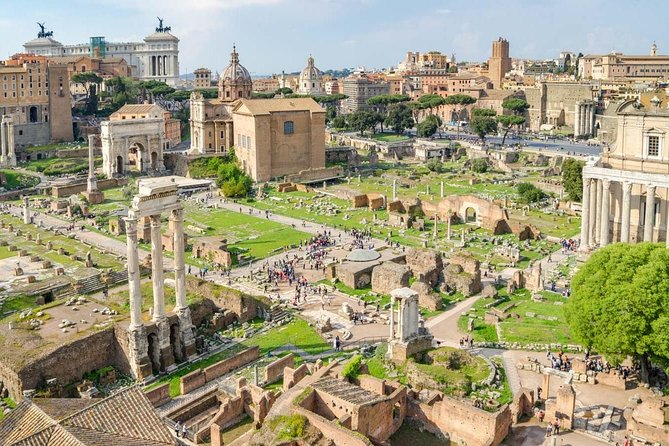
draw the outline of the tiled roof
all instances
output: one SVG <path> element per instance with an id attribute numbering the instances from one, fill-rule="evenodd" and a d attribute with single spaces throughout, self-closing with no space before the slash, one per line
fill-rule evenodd
<path id="1" fill-rule="evenodd" d="M 65 403 L 61 411 L 55 409 L 53 402 L 44 404 L 44 411 L 34 401 L 26 400 L 17 406 L 0 425 L 0 446 L 158 446 L 177 445 L 169 430 L 161 421 L 139 387 L 133 386 L 107 398 L 96 401 L 72 413 L 59 420 L 58 417 L 76 409 L 77 403 Z M 54 416 L 47 415 L 46 410 Z"/>
<path id="2" fill-rule="evenodd" d="M 309 111 L 313 113 L 325 113 L 325 110 L 315 101 L 311 98 L 274 98 L 272 99 L 241 99 L 234 108 L 234 112 L 248 113 L 252 115 L 266 115 L 275 112 L 300 111 Z"/>
<path id="3" fill-rule="evenodd" d="M 118 110 L 114 113 L 115 115 L 126 114 L 130 113 L 133 114 L 137 114 L 148 113 L 152 111 L 156 107 L 160 107 L 159 105 L 153 104 L 125 104 Z"/>

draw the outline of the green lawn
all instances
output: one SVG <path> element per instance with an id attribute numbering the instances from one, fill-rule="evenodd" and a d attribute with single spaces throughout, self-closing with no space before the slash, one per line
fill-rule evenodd
<path id="1" fill-rule="evenodd" d="M 253 420 L 250 416 L 245 416 L 240 422 L 229 428 L 225 430 L 221 433 L 222 444 L 229 444 L 253 428 Z"/>
<path id="2" fill-rule="evenodd" d="M 424 308 L 420 307 L 420 313 L 424 319 L 428 319 L 438 315 L 449 309 L 454 302 L 458 302 L 465 299 L 464 295 L 460 292 L 456 292 L 451 295 L 444 293 L 439 293 L 442 301 L 443 307 L 441 310 L 428 310 Z"/>
<path id="3" fill-rule="evenodd" d="M 4 175 L 5 179 L 5 183 L 0 186 L 6 190 L 13 190 L 23 188 L 27 188 L 32 187 L 38 184 L 40 180 L 38 176 L 28 175 L 22 173 L 10 170 L 0 170 L 0 175 Z"/>
<path id="4" fill-rule="evenodd" d="M 212 228 L 206 231 L 206 236 L 215 236 L 228 241 L 228 246 L 231 250 L 242 252 L 247 258 L 260 259 L 267 257 L 273 252 L 290 245 L 298 245 L 301 240 L 305 241 L 311 237 L 310 233 L 303 232 L 286 225 L 255 216 L 251 216 L 247 214 L 220 209 L 202 209 L 190 203 L 185 203 L 185 226 L 192 225 L 198 227 L 207 227 Z M 192 239 L 198 236 L 195 231 L 188 231 Z"/>
<path id="5" fill-rule="evenodd" d="M 499 297 L 505 296 L 509 299 L 499 304 L 497 308 L 507 308 L 512 302 L 517 304 L 507 312 L 519 315 L 500 322 L 502 341 L 524 344 L 541 343 L 555 343 L 568 344 L 573 342 L 563 312 L 563 305 L 555 305 L 556 302 L 566 302 L 565 298 L 558 294 L 545 291 L 541 293 L 546 300 L 542 302 L 535 302 L 531 300 L 531 293 L 526 290 L 519 290 L 513 295 L 508 297 L 505 289 L 498 289 Z M 469 314 L 473 313 L 476 317 L 472 334 L 475 341 L 498 342 L 495 326 L 484 323 L 483 318 L 486 311 L 484 306 L 492 301 L 488 299 L 481 299 L 475 303 Z M 458 327 L 462 332 L 467 333 L 467 325 L 470 315 L 462 315 L 458 321 Z M 549 320 L 540 318 L 554 317 L 558 320 Z M 527 316 L 527 313 L 535 313 L 534 317 Z"/>
<path id="6" fill-rule="evenodd" d="M 80 173 L 88 170 L 88 158 L 84 157 L 80 158 L 62 158 L 55 157 L 38 160 L 32 160 L 23 164 L 22 167 L 28 170 L 44 173 L 46 175 L 56 175 Z M 96 168 L 102 166 L 102 158 L 98 157 L 95 161 Z"/>
<path id="7" fill-rule="evenodd" d="M 296 317 L 293 321 L 285 325 L 271 329 L 268 331 L 243 341 L 242 343 L 248 347 L 258 345 L 260 349 L 260 354 L 264 355 L 284 345 L 291 344 L 305 351 L 310 354 L 318 354 L 330 350 L 331 346 L 305 321 Z"/>
<path id="8" fill-rule="evenodd" d="M 394 133 L 389 133 L 383 132 L 385 133 L 377 133 L 368 135 L 366 136 L 370 138 L 378 141 L 387 142 L 393 142 L 406 141 L 410 139 L 407 135 L 398 135 Z"/>

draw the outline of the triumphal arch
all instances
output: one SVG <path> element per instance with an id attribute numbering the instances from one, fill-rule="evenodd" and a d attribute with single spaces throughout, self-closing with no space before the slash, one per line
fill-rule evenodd
<path id="1" fill-rule="evenodd" d="M 164 120 L 160 118 L 143 118 L 126 120 L 106 121 L 101 123 L 101 135 L 103 162 L 103 172 L 109 178 L 126 175 L 133 171 L 143 173 L 163 173 L 165 170 L 163 158 L 164 136 Z"/>

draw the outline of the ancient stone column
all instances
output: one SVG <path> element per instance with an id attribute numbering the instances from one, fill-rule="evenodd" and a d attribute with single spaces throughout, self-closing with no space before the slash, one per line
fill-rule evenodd
<path id="1" fill-rule="evenodd" d="M 395 300 L 394 296 L 391 295 L 390 309 L 389 322 L 390 328 L 389 341 L 391 341 L 395 338 L 394 333 L 394 325 L 395 304 Z"/>
<path id="2" fill-rule="evenodd" d="M 644 241 L 653 242 L 653 234 L 654 222 L 653 222 L 655 210 L 655 193 L 656 185 L 648 185 L 647 188 L 646 207 L 645 211 L 644 234 Z"/>
<path id="3" fill-rule="evenodd" d="M 184 252 L 185 248 L 183 224 L 183 209 L 179 208 L 172 211 L 170 218 L 172 222 L 174 253 L 175 293 L 176 297 L 175 308 L 175 312 L 179 319 L 180 343 L 174 349 L 177 354 L 177 360 L 183 360 L 195 354 L 196 352 L 191 313 L 186 301 L 186 281 Z"/>
<path id="4" fill-rule="evenodd" d="M 631 195 L 632 183 L 628 182 L 624 182 L 622 185 L 623 193 L 622 209 L 621 224 L 621 237 L 620 241 L 627 244 L 630 240 L 630 219 L 631 199 Z"/>
<path id="5" fill-rule="evenodd" d="M 444 181 L 441 181 L 440 186 L 440 197 L 443 198 L 444 198 Z"/>
<path id="6" fill-rule="evenodd" d="M 434 226 L 433 237 L 436 239 L 438 235 L 438 216 L 439 215 L 435 214 L 434 219 Z"/>
<path id="7" fill-rule="evenodd" d="M 87 186 L 87 190 L 89 194 L 94 192 L 98 190 L 97 184 L 95 176 L 94 157 L 95 139 L 95 135 L 89 135 L 88 137 L 89 147 L 88 145 L 89 168 L 89 172 Z"/>
<path id="8" fill-rule="evenodd" d="M 590 201 L 590 219 L 589 226 L 590 230 L 589 237 L 590 246 L 595 248 L 596 244 L 596 225 L 598 212 L 597 211 L 597 186 L 598 180 L 594 178 L 590 179 L 591 184 Z"/>
<path id="9" fill-rule="evenodd" d="M 152 266 L 153 304 L 153 320 L 157 321 L 165 317 L 164 288 L 163 265 L 161 230 L 161 224 L 160 215 L 154 215 L 150 217 L 151 221 L 151 250 Z"/>
<path id="10" fill-rule="evenodd" d="M 602 220 L 601 215 L 601 207 L 603 196 L 603 183 L 600 178 L 597 182 L 597 201 L 598 205 L 596 215 L 595 240 L 596 244 L 600 244 L 601 240 L 601 224 Z"/>
<path id="11" fill-rule="evenodd" d="M 575 137 L 580 136 L 579 128 L 580 120 L 580 103 L 576 101 L 574 112 L 574 135 Z"/>
<path id="12" fill-rule="evenodd" d="M 583 186 L 582 209 L 581 232 L 581 239 L 580 246 L 581 250 L 588 250 L 590 243 L 589 237 L 590 231 L 590 191 L 591 187 L 589 178 L 583 178 Z"/>
<path id="13" fill-rule="evenodd" d="M 30 224 L 30 214 L 29 203 L 29 199 L 26 195 L 26 197 L 23 197 L 23 220 L 24 224 Z"/>
<path id="14" fill-rule="evenodd" d="M 7 127 L 4 115 L 0 124 L 0 164 L 3 165 L 7 162 L 7 131 L 8 125 Z"/>
<path id="15" fill-rule="evenodd" d="M 452 216 L 448 215 L 447 220 L 447 240 L 451 240 L 452 233 L 451 230 L 451 217 Z"/>
<path id="16" fill-rule="evenodd" d="M 137 219 L 133 217 L 128 217 L 124 219 L 126 223 L 127 247 L 127 265 L 128 275 L 129 293 L 131 324 L 131 328 L 143 325 L 142 318 L 142 312 L 141 308 L 142 302 L 140 283 L 140 274 L 138 254 L 137 223 Z"/>
<path id="17" fill-rule="evenodd" d="M 393 201 L 397 200 L 397 179 L 393 179 L 393 184 L 392 195 Z"/>
<path id="18" fill-rule="evenodd" d="M 609 242 L 609 222 L 610 192 L 610 187 L 611 181 L 607 179 L 602 180 L 603 190 L 602 198 L 601 215 L 601 225 L 600 246 L 605 247 Z"/>

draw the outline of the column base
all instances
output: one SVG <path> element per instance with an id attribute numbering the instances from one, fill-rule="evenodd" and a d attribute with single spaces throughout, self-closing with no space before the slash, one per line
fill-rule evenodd
<path id="1" fill-rule="evenodd" d="M 99 204 L 104 202 L 104 195 L 101 191 L 97 190 L 93 190 L 91 191 L 87 191 L 83 193 L 90 205 L 91 204 Z"/>
<path id="2" fill-rule="evenodd" d="M 171 344 L 171 328 L 169 319 L 165 316 L 163 316 L 155 320 L 157 331 L 160 355 L 160 368 L 161 372 L 166 370 L 175 363 L 173 348 Z"/>
<path id="3" fill-rule="evenodd" d="M 160 360 L 161 370 L 167 371 L 173 368 L 175 364 L 175 360 L 171 344 L 167 346 L 160 348 Z"/>
<path id="4" fill-rule="evenodd" d="M 183 355 L 186 360 L 196 354 L 195 335 L 194 337 L 190 308 L 188 307 L 175 309 L 175 313 L 178 315 L 179 321 L 179 327 L 181 339 L 181 343 L 183 348 Z"/>
<path id="5" fill-rule="evenodd" d="M 128 330 L 129 354 L 130 355 L 129 360 L 131 368 L 131 372 L 138 381 L 142 380 L 153 375 L 151 362 L 148 356 L 148 341 L 146 327 L 142 325 L 134 327 L 132 325 Z"/>

